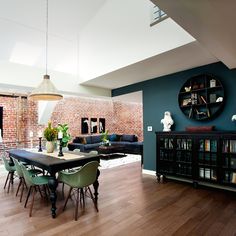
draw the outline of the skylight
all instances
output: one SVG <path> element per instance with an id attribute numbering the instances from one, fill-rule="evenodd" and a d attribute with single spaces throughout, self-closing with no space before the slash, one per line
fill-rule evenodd
<path id="1" fill-rule="evenodd" d="M 167 14 L 163 11 L 157 6 L 152 3 L 151 4 L 150 9 L 150 13 L 151 21 L 150 26 L 152 26 L 166 19 L 167 18 L 168 18 Z"/>

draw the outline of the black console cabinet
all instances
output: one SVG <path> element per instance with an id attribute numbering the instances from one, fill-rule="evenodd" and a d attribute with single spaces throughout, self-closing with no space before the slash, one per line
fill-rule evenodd
<path id="1" fill-rule="evenodd" d="M 156 132 L 156 143 L 157 147 L 156 164 L 156 169 L 157 179 L 160 180 L 160 176 L 184 181 L 191 182 L 195 185 L 200 184 L 236 191 L 236 132 L 210 131 L 212 132 Z"/>

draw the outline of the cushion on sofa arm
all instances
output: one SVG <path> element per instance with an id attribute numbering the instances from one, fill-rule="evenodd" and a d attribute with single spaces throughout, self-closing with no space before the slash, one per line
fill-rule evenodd
<path id="1" fill-rule="evenodd" d="M 127 135 L 123 134 L 121 138 L 121 141 L 134 142 L 135 140 L 135 135 Z"/>
<path id="2" fill-rule="evenodd" d="M 101 141 L 102 136 L 100 135 L 94 135 L 96 136 L 91 136 L 91 142 L 92 144 L 96 143 L 100 143 Z"/>

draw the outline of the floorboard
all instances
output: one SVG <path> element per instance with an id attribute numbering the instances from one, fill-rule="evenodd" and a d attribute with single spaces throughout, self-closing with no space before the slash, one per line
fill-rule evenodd
<path id="1" fill-rule="evenodd" d="M 90 199 L 86 199 L 86 207 L 84 211 L 80 208 L 78 222 L 74 221 L 74 207 L 73 203 L 70 199 L 66 209 L 63 213 L 62 208 L 64 200 L 60 192 L 61 188 L 58 188 L 58 215 L 56 219 L 52 219 L 50 213 L 50 201 L 41 198 L 37 193 L 31 219 L 28 215 L 30 203 L 25 210 L 24 203 L 19 203 L 19 196 L 15 197 L 18 181 L 16 178 L 9 194 L 3 188 L 6 174 L 1 173 L 0 178 L 0 236 L 23 235 L 31 236 L 36 235 L 44 235 L 48 236 L 55 235 L 78 235 L 95 236 L 99 235 L 109 236 L 117 235 L 128 236 L 133 235 L 137 236 L 142 235 L 148 236 L 165 235 L 236 235 L 236 194 L 229 192 L 203 188 L 194 189 L 191 185 L 183 183 L 170 181 L 166 183 L 158 184 L 155 177 L 141 174 L 140 162 L 128 164 L 123 166 L 101 170 L 99 193 L 99 213 L 96 212 Z M 27 194 L 24 193 L 24 200 Z"/>

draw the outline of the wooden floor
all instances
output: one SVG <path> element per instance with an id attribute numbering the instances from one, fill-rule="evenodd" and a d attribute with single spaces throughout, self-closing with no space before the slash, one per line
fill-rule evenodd
<path id="1" fill-rule="evenodd" d="M 62 213 L 63 198 L 59 194 L 58 205 L 58 215 L 56 219 L 52 219 L 50 215 L 50 202 L 40 198 L 40 194 L 36 199 L 32 218 L 27 217 L 29 208 L 25 209 L 19 201 L 19 197 L 15 197 L 17 181 L 15 181 L 13 190 L 8 194 L 3 189 L 4 177 L 0 177 L 0 236 L 6 235 L 9 236 L 15 235 L 87 235 L 106 235 L 110 236 L 117 235 L 127 236 L 133 235 L 137 236 L 142 235 L 148 236 L 155 235 L 232 235 L 236 235 L 236 195 L 228 192 L 222 192 L 210 189 L 195 189 L 191 186 L 183 183 L 170 182 L 163 184 L 157 184 L 155 177 L 141 174 L 140 163 L 124 165 L 125 166 L 102 170 L 100 178 L 99 213 L 96 212 L 90 199 L 87 199 L 87 203 L 85 211 L 80 211 L 79 218 L 77 222 L 73 220 L 74 209 L 72 201 L 69 200 L 67 209 Z"/>

